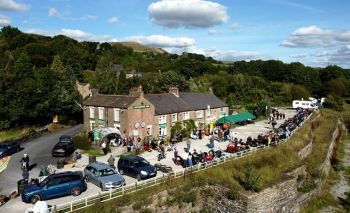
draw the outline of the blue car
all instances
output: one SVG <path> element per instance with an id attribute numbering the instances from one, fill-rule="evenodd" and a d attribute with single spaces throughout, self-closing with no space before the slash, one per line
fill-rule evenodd
<path id="1" fill-rule="evenodd" d="M 95 163 L 90 163 L 84 170 L 84 175 L 86 182 L 90 182 L 101 188 L 104 192 L 104 190 L 108 190 L 114 188 L 120 187 L 125 185 L 125 181 L 124 177 L 117 172 L 110 166 L 106 164 L 99 162 L 93 162 Z"/>
<path id="2" fill-rule="evenodd" d="M 124 174 L 137 178 L 138 181 L 149 178 L 157 176 L 157 172 L 156 168 L 143 158 L 138 156 L 124 156 L 119 159 L 118 163 L 118 167 L 119 173 L 123 175 Z"/>
<path id="3" fill-rule="evenodd" d="M 20 144 L 18 142 L 14 141 L 9 141 L 11 142 L 6 142 L 0 143 L 0 159 L 6 156 L 12 155 L 13 154 L 19 151 L 20 151 Z"/>
<path id="4" fill-rule="evenodd" d="M 87 189 L 87 185 L 81 173 L 82 172 L 63 172 L 61 173 L 51 174 L 40 183 L 36 184 L 31 184 L 24 188 L 21 194 L 23 202 L 28 203 L 35 203 L 40 200 L 46 200 L 54 198 L 59 197 L 70 195 L 77 196 Z"/>

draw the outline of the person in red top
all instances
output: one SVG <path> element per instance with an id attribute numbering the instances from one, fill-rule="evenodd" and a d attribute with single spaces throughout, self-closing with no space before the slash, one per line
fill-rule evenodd
<path id="1" fill-rule="evenodd" d="M 204 159 L 206 162 L 209 162 L 213 160 L 213 157 L 211 155 L 207 154 Z"/>

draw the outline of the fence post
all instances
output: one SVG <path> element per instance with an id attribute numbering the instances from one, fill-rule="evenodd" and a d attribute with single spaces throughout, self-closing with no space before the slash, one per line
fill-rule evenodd
<path id="1" fill-rule="evenodd" d="M 71 204 L 70 207 L 70 212 L 74 211 L 73 210 L 73 201 L 69 204 Z"/>
<path id="2" fill-rule="evenodd" d="M 85 198 L 85 206 L 89 205 L 88 204 L 87 198 Z"/>
<path id="3" fill-rule="evenodd" d="M 122 189 L 122 195 L 124 195 L 124 190 L 125 186 L 123 186 Z"/>
<path id="4" fill-rule="evenodd" d="M 110 200 L 112 197 L 112 189 L 110 189 Z"/>
<path id="5" fill-rule="evenodd" d="M 135 191 L 137 191 L 137 182 L 135 182 Z"/>

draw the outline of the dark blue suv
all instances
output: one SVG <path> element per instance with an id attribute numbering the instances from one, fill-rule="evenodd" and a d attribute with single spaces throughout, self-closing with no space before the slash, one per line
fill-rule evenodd
<path id="1" fill-rule="evenodd" d="M 126 174 L 133 177 L 137 178 L 138 181 L 156 176 L 157 173 L 156 168 L 143 158 L 138 156 L 124 156 L 119 159 L 118 164 L 118 169 L 120 174 Z"/>
<path id="2" fill-rule="evenodd" d="M 51 174 L 40 183 L 36 184 L 30 184 L 22 191 L 21 195 L 23 202 L 30 203 L 35 203 L 40 200 L 46 200 L 58 197 L 70 195 L 77 196 L 87 189 L 87 186 L 81 172 L 63 172 L 61 173 Z"/>

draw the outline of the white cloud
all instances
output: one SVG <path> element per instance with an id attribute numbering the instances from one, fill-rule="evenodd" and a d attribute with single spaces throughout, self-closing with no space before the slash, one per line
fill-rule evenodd
<path id="1" fill-rule="evenodd" d="M 26 11 L 30 9 L 30 5 L 21 3 L 18 3 L 14 0 L 0 0 L 0 11 L 15 11 L 22 12 Z"/>
<path id="2" fill-rule="evenodd" d="M 48 14 L 50 17 L 54 17 L 63 18 L 64 16 L 55 8 L 50 8 Z"/>
<path id="3" fill-rule="evenodd" d="M 1 27 L 4 26 L 10 25 L 11 21 L 11 19 L 9 17 L 5 16 L 4 16 L 0 14 L 0 25 Z"/>
<path id="4" fill-rule="evenodd" d="M 78 29 L 61 29 L 60 31 L 56 32 L 51 32 L 45 31 L 38 29 L 30 29 L 26 32 L 29 33 L 40 34 L 50 36 L 60 35 L 64 35 L 70 37 L 79 41 L 86 41 L 105 42 L 117 42 L 118 40 L 113 37 L 114 36 L 108 35 L 96 35 L 86 32 L 82 31 Z"/>
<path id="5" fill-rule="evenodd" d="M 132 36 L 125 39 L 125 40 L 130 41 L 134 41 L 147 46 L 164 48 L 167 47 L 182 48 L 186 46 L 190 46 L 195 45 L 195 41 L 193 38 L 185 37 L 170 37 L 162 35 L 152 35 L 148 36 Z"/>
<path id="6" fill-rule="evenodd" d="M 336 64 L 340 66 L 346 67 L 350 67 L 350 47 L 350 30 L 337 30 L 323 29 L 316 26 L 310 26 L 306 27 L 303 27 L 296 30 L 292 33 L 289 38 L 281 42 L 282 46 L 297 48 L 312 48 L 316 49 L 315 52 L 310 54 L 310 56 L 313 60 L 313 64 L 323 66 L 329 64 Z M 327 62 L 327 64 L 324 63 Z"/>
<path id="7" fill-rule="evenodd" d="M 310 47 L 314 48 L 321 47 L 327 47 L 331 46 L 336 45 L 340 42 L 345 41 L 350 41 L 350 31 L 333 31 L 335 30 L 322 29 L 316 26 L 310 26 L 308 27 L 303 27 L 298 29 L 293 32 L 289 38 L 281 42 L 281 46 L 300 48 L 305 48 Z"/>
<path id="8" fill-rule="evenodd" d="M 85 15 L 81 17 L 76 18 L 72 17 L 70 17 L 60 12 L 55 8 L 50 8 L 48 12 L 48 15 L 51 17 L 55 17 L 59 18 L 63 20 L 70 21 L 82 21 L 91 20 L 95 20 L 99 17 L 92 15 Z"/>
<path id="9" fill-rule="evenodd" d="M 119 22 L 119 19 L 116 17 L 110 17 L 112 18 L 108 19 L 108 22 L 114 24 Z"/>
<path id="10" fill-rule="evenodd" d="M 310 26 L 308 27 L 303 27 L 296 30 L 291 34 L 294 36 L 309 36 L 316 35 L 314 36 L 321 35 L 327 35 L 331 34 L 331 30 L 328 30 L 322 29 L 316 26 Z"/>
<path id="11" fill-rule="evenodd" d="M 240 24 L 236 22 L 232 24 L 231 27 L 232 30 L 236 30 L 236 29 L 240 28 Z"/>
<path id="12" fill-rule="evenodd" d="M 297 54 L 292 54 L 288 56 L 291 58 L 303 58 L 307 57 L 307 54 L 305 53 L 301 53 Z"/>
<path id="13" fill-rule="evenodd" d="M 176 28 L 180 27 L 189 28 L 205 28 L 224 23 L 228 21 L 227 8 L 219 3 L 205 0 L 160 0 L 150 4 L 148 8 L 149 16 L 152 23 L 169 28 Z"/>
<path id="14" fill-rule="evenodd" d="M 220 33 L 221 32 L 215 29 L 209 29 L 208 31 L 208 35 L 215 35 Z"/>

